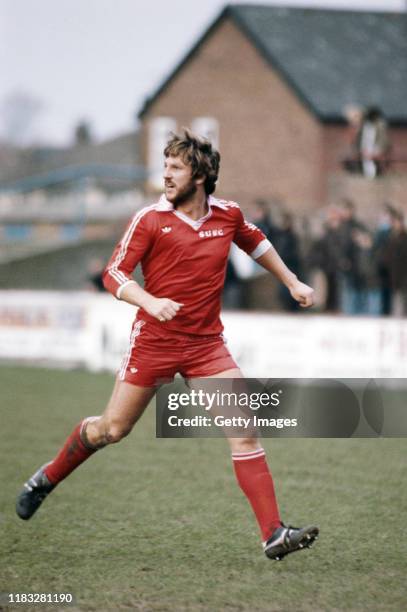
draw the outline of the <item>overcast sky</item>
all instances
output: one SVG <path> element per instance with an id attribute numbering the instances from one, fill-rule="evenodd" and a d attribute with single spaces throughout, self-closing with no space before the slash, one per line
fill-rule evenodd
<path id="1" fill-rule="evenodd" d="M 0 0 L 0 108 L 0 138 L 5 135 L 10 126 L 11 100 L 15 110 L 18 99 L 28 102 L 32 109 L 32 126 L 27 126 L 21 138 L 57 144 L 67 144 L 71 138 L 74 124 L 81 119 L 90 120 L 97 138 L 107 138 L 129 129 L 134 125 L 136 112 L 141 106 L 145 97 L 152 93 L 166 75 L 220 11 L 225 3 L 221 0 L 82 0 Z M 406 0 L 288 0 L 253 2 L 246 0 L 245 4 L 265 4 L 372 10 L 404 10 Z"/>

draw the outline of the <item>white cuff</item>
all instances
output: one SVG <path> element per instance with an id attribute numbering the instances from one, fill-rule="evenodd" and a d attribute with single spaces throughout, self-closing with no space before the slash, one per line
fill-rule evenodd
<path id="1" fill-rule="evenodd" d="M 117 289 L 116 296 L 116 298 L 120 300 L 123 289 L 127 286 L 132 283 L 133 283 L 137 282 L 133 280 L 129 280 L 125 282 Z"/>
<path id="2" fill-rule="evenodd" d="M 260 257 L 270 249 L 272 245 L 270 241 L 269 240 L 265 238 L 260 242 L 252 253 L 250 253 L 250 257 L 254 259 L 258 259 Z"/>

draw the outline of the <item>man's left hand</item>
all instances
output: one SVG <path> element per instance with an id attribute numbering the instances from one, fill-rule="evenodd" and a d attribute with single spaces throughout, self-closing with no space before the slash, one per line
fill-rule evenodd
<path id="1" fill-rule="evenodd" d="M 307 285 L 297 280 L 289 289 L 291 296 L 299 303 L 301 307 L 311 307 L 314 303 L 314 290 Z"/>

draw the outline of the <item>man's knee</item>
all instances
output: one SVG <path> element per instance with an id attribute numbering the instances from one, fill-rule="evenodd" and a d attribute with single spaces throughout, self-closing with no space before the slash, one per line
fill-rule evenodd
<path id="1" fill-rule="evenodd" d="M 99 449 L 105 447 L 106 445 L 113 444 L 118 442 L 130 433 L 132 427 L 126 424 L 117 421 L 107 420 L 102 416 L 100 417 L 92 417 L 88 419 L 85 419 L 83 427 L 82 426 L 81 436 L 83 443 L 90 448 Z"/>
<path id="2" fill-rule="evenodd" d="M 107 444 L 111 444 L 119 442 L 121 440 L 129 434 L 132 428 L 121 423 L 115 422 L 110 422 L 106 424 L 103 434 L 104 432 L 105 439 Z"/>
<path id="3" fill-rule="evenodd" d="M 230 446 L 233 453 L 237 453 L 248 452 L 255 450 L 261 447 L 260 443 L 258 438 L 254 437 L 244 437 L 240 438 L 230 438 L 229 441 Z"/>

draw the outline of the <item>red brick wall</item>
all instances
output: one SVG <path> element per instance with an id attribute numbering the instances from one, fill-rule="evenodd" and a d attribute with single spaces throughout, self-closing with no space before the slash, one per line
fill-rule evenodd
<path id="1" fill-rule="evenodd" d="M 179 126 L 188 125 L 195 116 L 214 116 L 220 123 L 221 174 L 217 195 L 237 200 L 245 207 L 258 198 L 278 198 L 294 211 L 305 211 L 323 204 L 324 186 L 321 174 L 321 165 L 323 158 L 323 127 L 302 104 L 295 95 L 231 21 L 223 21 L 157 99 L 144 115 L 143 122 L 144 159 L 146 159 L 146 129 L 150 120 L 158 116 L 170 116 L 175 118 Z"/>

